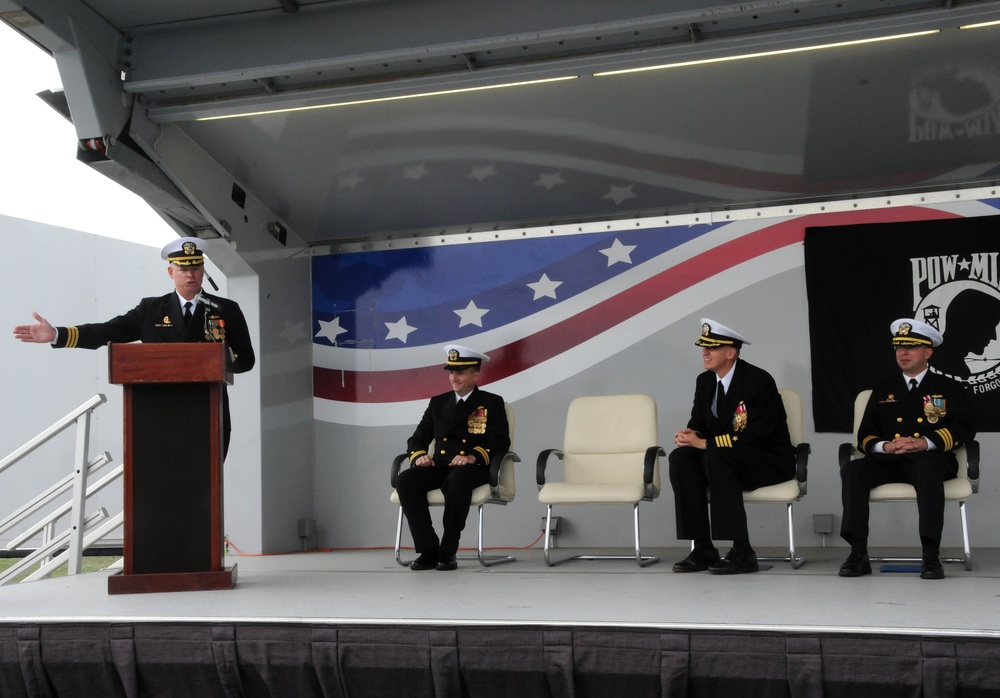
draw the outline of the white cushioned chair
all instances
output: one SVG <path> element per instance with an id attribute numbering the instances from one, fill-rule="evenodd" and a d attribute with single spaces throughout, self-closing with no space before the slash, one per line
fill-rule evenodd
<path id="1" fill-rule="evenodd" d="M 958 472 L 955 478 L 945 481 L 944 486 L 946 502 L 957 502 L 959 507 L 963 536 L 963 557 L 941 557 L 942 562 L 962 562 L 967 570 L 972 570 L 972 560 L 966 504 L 967 499 L 979 490 L 979 473 L 980 451 L 979 443 L 973 439 L 954 451 L 958 461 Z M 916 502 L 916 492 L 912 485 L 905 483 L 889 483 L 873 488 L 870 492 L 870 502 Z M 856 437 L 864 411 L 872 391 L 864 390 L 856 397 L 854 405 L 854 440 L 850 443 L 842 443 L 839 452 L 839 460 L 841 469 L 851 460 L 861 456 L 856 447 Z M 921 557 L 870 557 L 872 561 L 909 562 L 919 562 Z"/>
<path id="2" fill-rule="evenodd" d="M 491 459 L 489 483 L 472 490 L 471 507 L 478 511 L 478 535 L 477 558 L 484 567 L 514 561 L 516 557 L 505 555 L 487 555 L 484 546 L 484 506 L 488 504 L 506 505 L 514 500 L 516 490 L 514 466 L 521 458 L 512 450 L 502 454 L 494 454 Z M 403 464 L 408 462 L 408 454 L 402 453 L 394 458 L 391 468 L 390 480 L 393 490 L 389 499 L 399 507 L 394 550 L 396 562 L 403 566 L 408 566 L 411 561 L 403 561 L 401 553 L 401 541 L 404 515 L 395 489 L 397 476 Z M 439 488 L 427 493 L 428 502 L 430 506 L 444 507 L 444 495 Z M 515 421 L 513 409 L 509 403 L 505 403 L 510 435 L 513 449 L 513 442 Z"/>
<path id="3" fill-rule="evenodd" d="M 642 555 L 640 545 L 639 502 L 654 500 L 660 493 L 659 457 L 666 455 L 658 442 L 657 408 L 654 399 L 648 395 L 632 394 L 628 395 L 590 396 L 573 399 L 568 409 L 562 449 L 551 448 L 540 452 L 536 464 L 536 479 L 539 490 L 539 501 L 547 506 L 544 540 L 544 558 L 546 565 L 553 566 L 574 560 L 589 559 L 633 559 L 642 567 L 659 561 L 657 557 Z M 550 558 L 552 510 L 555 505 L 629 504 L 633 507 L 634 555 L 579 555 L 555 561 Z M 545 470 L 551 455 L 563 460 L 564 481 L 547 481 Z"/>
<path id="4" fill-rule="evenodd" d="M 806 562 L 804 558 L 796 555 L 794 536 L 793 513 L 793 504 L 801 499 L 807 492 L 807 473 L 808 459 L 811 449 L 809 444 L 803 442 L 801 398 L 796 391 L 788 389 L 779 389 L 786 414 L 788 428 L 791 441 L 796 450 L 796 475 L 788 481 L 750 491 L 745 491 L 743 497 L 745 503 L 761 503 L 784 504 L 786 509 L 789 545 L 789 553 L 787 557 L 759 557 L 758 560 L 790 562 L 792 568 L 796 569 Z"/>

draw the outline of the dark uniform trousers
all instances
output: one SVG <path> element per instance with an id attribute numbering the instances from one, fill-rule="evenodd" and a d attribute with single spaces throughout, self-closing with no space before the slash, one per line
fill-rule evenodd
<path id="1" fill-rule="evenodd" d="M 841 535 L 851 545 L 865 545 L 869 535 L 869 507 L 870 489 L 890 482 L 904 482 L 913 486 L 916 492 L 918 513 L 918 529 L 922 544 L 936 549 L 939 545 L 943 526 L 944 502 L 944 481 L 957 475 L 957 462 L 952 454 L 935 450 L 902 455 L 871 453 L 864 457 L 849 462 L 842 472 L 842 495 L 844 510 Z"/>
<path id="2" fill-rule="evenodd" d="M 670 480 L 674 491 L 678 539 L 702 540 L 749 540 L 743 492 L 790 480 L 788 468 L 773 462 L 775 455 L 766 451 L 743 451 L 738 453 L 730 449 L 703 450 L 692 447 L 680 447 L 671 452 L 668 459 Z M 708 502 L 709 490 L 711 494 L 711 507 Z"/>
<path id="3" fill-rule="evenodd" d="M 870 489 L 891 482 L 910 483 L 916 491 L 920 540 L 927 552 L 937 553 L 943 527 L 944 481 L 956 477 L 958 465 L 954 449 L 974 438 L 975 434 L 968 394 L 962 384 L 928 371 L 919 386 L 911 390 L 900 373 L 874 387 L 862 417 L 857 436 L 857 448 L 865 455 L 846 464 L 841 472 L 843 512 L 841 537 L 859 551 L 866 547 L 869 533 L 869 505 Z M 908 454 L 885 454 L 874 451 L 877 443 L 902 435 L 926 437 L 936 448 Z M 935 415 L 935 402 L 941 413 Z"/>
<path id="4" fill-rule="evenodd" d="M 420 552 L 453 554 L 457 551 L 461 533 L 464 529 L 470 509 L 470 500 L 473 492 L 476 488 L 489 482 L 489 468 L 479 464 L 451 466 L 436 463 L 432 466 L 411 467 L 400 472 L 397 479 L 397 493 L 406 517 L 416 550 Z M 445 503 L 442 523 L 443 533 L 440 542 L 433 528 L 426 494 L 439 487 L 443 492 Z"/>
<path id="5" fill-rule="evenodd" d="M 455 404 L 455 393 L 449 392 L 432 398 L 419 424 L 407 444 L 411 463 L 426 454 L 434 461 L 433 465 L 408 467 L 397 475 L 396 491 L 418 553 L 449 555 L 455 554 L 469 513 L 471 496 L 474 489 L 489 482 L 489 465 L 493 456 L 500 457 L 510 448 L 509 427 L 503 398 L 475 387 L 460 406 Z M 428 492 L 440 488 L 444 496 L 443 531 L 440 540 L 434 530 L 426 496 Z M 449 465 L 456 455 L 475 456 L 476 463 L 454 467 Z M 434 442 L 434 453 L 427 451 Z"/>
<path id="6" fill-rule="evenodd" d="M 717 379 L 714 373 L 706 371 L 697 376 L 694 401 L 688 427 L 708 440 L 706 450 L 686 446 L 674 449 L 668 457 L 669 475 L 674 494 L 678 538 L 698 541 L 721 540 L 745 541 L 749 539 L 742 492 L 786 481 L 794 477 L 795 465 L 794 450 L 789 437 L 784 407 L 774 380 L 766 371 L 739 359 L 733 368 L 734 374 L 718 417 L 711 414 L 716 395 Z"/>

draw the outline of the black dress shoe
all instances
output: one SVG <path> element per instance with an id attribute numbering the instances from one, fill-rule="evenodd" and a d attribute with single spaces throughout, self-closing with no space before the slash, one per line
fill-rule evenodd
<path id="1" fill-rule="evenodd" d="M 943 579 L 945 576 L 939 556 L 924 556 L 922 560 L 922 567 L 920 575 L 920 579 Z"/>
<path id="2" fill-rule="evenodd" d="M 435 568 L 440 571 L 451 571 L 457 569 L 457 562 L 455 554 L 442 554 Z"/>
<path id="3" fill-rule="evenodd" d="M 421 553 L 415 560 L 411 562 L 409 566 L 411 570 L 420 571 L 435 569 L 438 564 L 438 556 L 435 554 Z"/>
<path id="4" fill-rule="evenodd" d="M 678 573 L 700 572 L 708 569 L 710 565 L 717 563 L 720 559 L 718 552 L 715 548 L 695 548 L 686 558 L 674 564 L 672 570 Z"/>
<path id="5" fill-rule="evenodd" d="M 751 550 L 741 550 L 731 549 L 727 554 L 725 558 L 709 566 L 708 569 L 712 574 L 737 574 L 758 572 L 759 568 L 755 551 Z"/>
<path id="6" fill-rule="evenodd" d="M 872 573 L 869 557 L 867 553 L 862 553 L 852 552 L 841 566 L 839 572 L 839 576 L 844 577 L 858 577 Z"/>

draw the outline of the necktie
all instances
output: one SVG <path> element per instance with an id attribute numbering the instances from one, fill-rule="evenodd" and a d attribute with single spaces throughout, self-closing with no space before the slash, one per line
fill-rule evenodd
<path id="1" fill-rule="evenodd" d="M 909 381 L 909 388 L 911 391 L 917 387 L 917 382 L 915 378 L 910 378 Z"/>
<path id="2" fill-rule="evenodd" d="M 184 324 L 187 325 L 190 320 L 192 316 L 192 305 L 193 305 L 191 301 L 187 301 L 184 305 L 184 309 L 183 314 Z"/>
<path id="3" fill-rule="evenodd" d="M 717 418 L 722 414 L 722 407 L 725 396 L 725 392 L 722 381 L 717 381 L 717 391 L 715 404 L 713 412 Z"/>

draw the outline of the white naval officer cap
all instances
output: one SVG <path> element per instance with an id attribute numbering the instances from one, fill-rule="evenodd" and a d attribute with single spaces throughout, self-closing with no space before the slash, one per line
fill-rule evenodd
<path id="1" fill-rule="evenodd" d="M 482 363 L 490 360 L 488 356 L 484 354 L 464 346 L 455 344 L 451 344 L 444 347 L 447 358 L 447 362 L 443 368 L 446 370 L 453 370 L 471 367 L 479 368 Z"/>
<path id="2" fill-rule="evenodd" d="M 161 248 L 161 258 L 179 266 L 196 266 L 204 264 L 204 254 L 199 247 L 199 239 L 195 237 L 179 237 L 170 241 Z"/>
<path id="3" fill-rule="evenodd" d="M 892 346 L 921 346 L 938 347 L 943 341 L 943 336 L 936 328 L 924 322 L 911 318 L 901 318 L 892 322 L 890 327 L 893 337 Z"/>
<path id="4" fill-rule="evenodd" d="M 749 345 L 751 342 L 734 330 L 718 322 L 708 318 L 701 318 L 701 334 L 695 344 L 702 347 L 715 348 L 725 346 L 733 346 L 738 349 L 744 344 Z"/>

